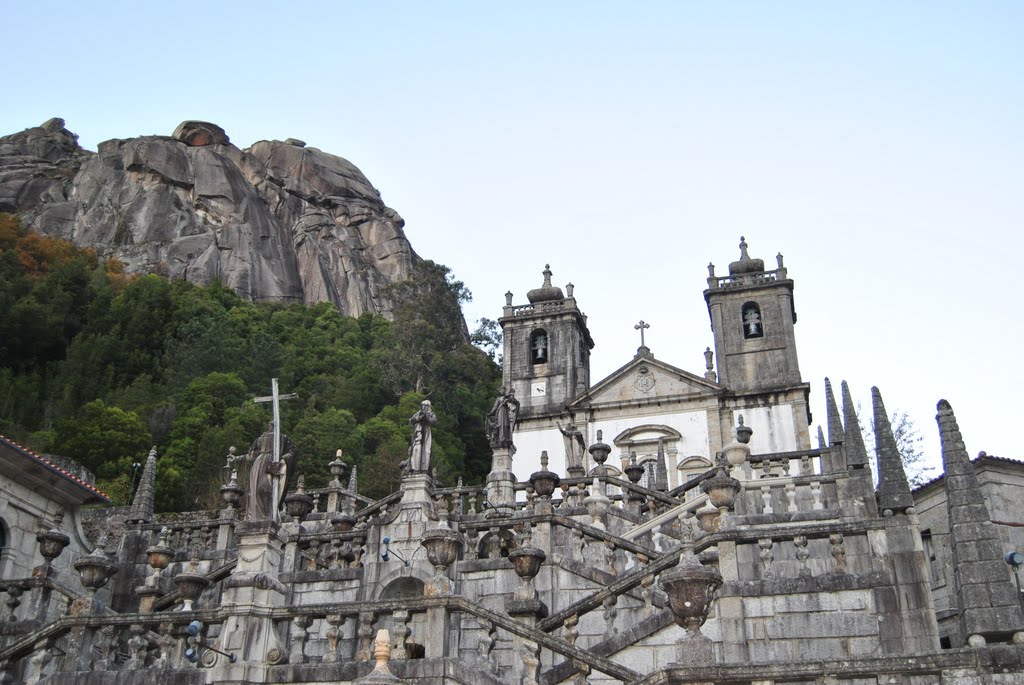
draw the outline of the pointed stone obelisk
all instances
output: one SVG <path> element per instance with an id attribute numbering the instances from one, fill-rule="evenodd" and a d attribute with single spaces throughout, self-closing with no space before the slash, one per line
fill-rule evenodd
<path id="1" fill-rule="evenodd" d="M 879 509 L 883 512 L 900 513 L 913 513 L 914 502 L 902 461 L 888 416 L 878 387 L 871 387 L 872 397 L 876 454 L 878 466 L 878 485 L 876 491 Z"/>
<path id="2" fill-rule="evenodd" d="M 824 435 L 824 433 L 820 423 L 817 428 L 817 435 L 818 449 L 821 450 L 827 449 L 828 445 Z"/>
<path id="3" fill-rule="evenodd" d="M 824 471 L 828 473 L 845 473 L 846 465 L 843 442 L 845 438 L 841 418 L 829 378 L 824 378 L 826 406 L 826 420 L 829 446 L 830 450 Z"/>
<path id="4" fill-rule="evenodd" d="M 154 515 L 155 501 L 155 484 L 157 451 L 154 445 L 149 453 L 141 475 L 140 479 L 127 520 L 130 523 L 151 523 Z"/>
<path id="5" fill-rule="evenodd" d="M 954 588 L 960 616 L 959 621 L 961 639 L 972 646 L 980 647 L 990 640 L 1002 641 L 1024 632 L 1024 616 L 1005 562 L 1000 537 L 991 520 L 973 465 L 968 457 L 953 410 L 946 400 L 938 402 L 937 420 L 941 439 L 950 542 L 954 572 Z M 1024 639 L 1023 633 L 1015 639 Z"/>
<path id="6" fill-rule="evenodd" d="M 841 387 L 845 430 L 844 435 L 844 441 L 846 464 L 848 469 L 860 469 L 868 466 L 868 459 L 862 433 L 856 411 L 847 382 L 842 380 Z"/>

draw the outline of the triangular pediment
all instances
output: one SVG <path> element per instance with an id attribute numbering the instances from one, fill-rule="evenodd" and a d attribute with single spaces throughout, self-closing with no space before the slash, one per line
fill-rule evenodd
<path id="1" fill-rule="evenodd" d="M 569 403 L 569 409 L 613 403 L 632 402 L 646 403 L 653 401 L 661 402 L 668 400 L 720 395 L 725 390 L 721 385 L 656 359 L 651 354 L 639 355 Z"/>

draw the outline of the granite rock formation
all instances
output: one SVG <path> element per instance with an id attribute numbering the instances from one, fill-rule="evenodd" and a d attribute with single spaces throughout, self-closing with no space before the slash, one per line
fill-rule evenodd
<path id="1" fill-rule="evenodd" d="M 403 231 L 404 219 L 383 204 L 380 194 L 354 164 L 295 140 L 261 141 L 244 150 L 232 145 L 223 128 L 206 122 L 184 121 L 171 136 L 150 136 L 102 142 L 95 153 L 83 149 L 61 119 L 54 118 L 37 127 L 0 138 L 0 211 L 16 213 L 40 233 L 62 237 L 124 261 L 128 272 L 155 273 L 204 285 L 217 280 L 249 300 L 314 303 L 333 302 L 344 315 L 390 311 L 391 305 L 383 291 L 387 285 L 408 278 L 418 259 Z"/>

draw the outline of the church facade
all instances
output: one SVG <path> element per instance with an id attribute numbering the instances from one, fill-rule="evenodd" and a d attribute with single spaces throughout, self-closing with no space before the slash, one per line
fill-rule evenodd
<path id="1" fill-rule="evenodd" d="M 827 436 L 810 445 L 808 387 L 800 375 L 794 333 L 793 285 L 780 256 L 773 270 L 747 254 L 745 243 L 726 277 L 710 272 L 705 294 L 715 338 L 703 375 L 693 374 L 655 358 L 643 343 L 634 358 L 603 380 L 591 383 L 589 357 L 593 342 L 571 288 L 552 287 L 550 277 L 519 306 L 508 293 L 501 323 L 505 336 L 504 387 L 487 422 L 493 465 L 486 484 L 443 487 L 430 476 L 430 405 L 416 414 L 400 490 L 376 502 L 359 494 L 357 474 L 336 457 L 329 465 L 334 480 L 324 489 L 286 491 L 282 426 L 262 436 L 256 475 L 230 473 L 220 511 L 162 515 L 152 509 L 157 456 L 151 451 L 132 507 L 94 512 L 104 533 L 72 559 L 53 548 L 23 544 L 5 560 L 0 585 L 9 596 L 0 626 L 0 681 L 56 684 L 369 683 L 541 685 L 597 683 L 763 685 L 1007 685 L 1024 681 L 1024 614 L 1012 570 L 1020 539 L 1006 533 L 1021 469 L 1000 461 L 998 490 L 983 489 L 989 464 L 969 460 L 950 404 L 937 404 L 945 476 L 913 493 L 907 481 L 880 393 L 873 389 L 878 474 L 873 473 L 848 389 L 842 383 L 839 402 L 826 380 Z M 241 503 L 270 499 L 269 508 Z"/>

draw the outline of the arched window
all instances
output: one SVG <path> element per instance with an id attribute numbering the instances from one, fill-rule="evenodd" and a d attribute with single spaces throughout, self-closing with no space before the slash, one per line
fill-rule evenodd
<path id="1" fill-rule="evenodd" d="M 749 302 L 743 305 L 742 312 L 742 320 L 744 336 L 747 339 L 763 337 L 763 322 L 759 306 L 753 302 Z"/>
<path id="2" fill-rule="evenodd" d="M 544 329 L 539 329 L 530 334 L 530 347 L 529 345 L 531 364 L 546 364 L 548 361 L 548 335 Z"/>

